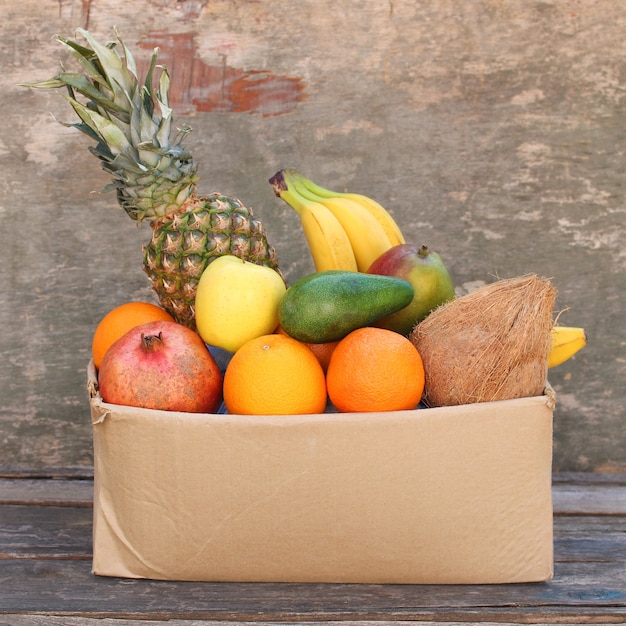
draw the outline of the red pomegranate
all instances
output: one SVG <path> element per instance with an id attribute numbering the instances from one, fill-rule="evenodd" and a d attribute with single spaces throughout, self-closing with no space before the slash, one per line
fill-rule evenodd
<path id="1" fill-rule="evenodd" d="M 165 321 L 154 321 L 137 326 L 118 339 L 105 353 L 98 375 L 99 390 L 104 402 L 152 409 L 201 413 L 211 413 L 216 411 L 220 404 L 222 395 L 222 374 L 214 359 L 198 334 L 181 324 Z"/>

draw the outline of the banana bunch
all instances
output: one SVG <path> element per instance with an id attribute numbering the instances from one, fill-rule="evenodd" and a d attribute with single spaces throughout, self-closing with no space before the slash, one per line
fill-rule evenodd
<path id="1" fill-rule="evenodd" d="M 551 347 L 548 359 L 548 367 L 550 368 L 558 366 L 570 358 L 586 345 L 587 341 L 586 331 L 582 328 L 574 327 L 554 326 L 551 331 L 552 338 Z"/>
<path id="2" fill-rule="evenodd" d="M 294 169 L 283 169 L 276 173 L 269 181 L 275 193 L 299 214 L 304 233 L 312 255 L 316 271 L 335 269 L 366 272 L 374 260 L 390 248 L 405 242 L 402 232 L 388 211 L 374 200 L 361 194 L 336 192 L 320 187 Z"/>

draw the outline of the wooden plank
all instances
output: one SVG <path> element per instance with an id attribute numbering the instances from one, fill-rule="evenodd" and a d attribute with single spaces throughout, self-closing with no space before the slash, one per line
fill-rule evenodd
<path id="1" fill-rule="evenodd" d="M 43 504 L 51 506 L 80 506 L 91 507 L 93 502 L 93 480 L 34 479 L 15 478 L 17 479 L 0 479 L 0 504 Z"/>
<path id="2" fill-rule="evenodd" d="M 555 562 L 564 561 L 577 561 L 581 562 L 602 560 L 626 563 L 626 517 L 601 516 L 597 517 L 587 516 L 559 516 L 554 518 L 554 556 Z"/>
<path id="3" fill-rule="evenodd" d="M 597 624 L 601 626 L 624 623 L 624 615 L 612 613 L 580 614 L 540 616 L 533 613 L 516 614 L 510 613 L 506 615 L 504 611 L 495 617 L 487 614 L 483 620 L 478 612 L 449 617 L 443 617 L 438 613 L 428 616 L 409 620 L 392 618 L 357 620 L 348 619 L 313 621 L 306 619 L 293 620 L 285 623 L 301 626 L 318 626 L 322 623 L 326 626 L 415 626 L 462 626 L 468 624 L 487 623 L 491 626 L 511 626 L 515 624 L 532 624 L 536 626 L 547 626 L 555 624 L 562 626 L 573 626 Z M 12 614 L 1 615 L 0 626 L 284 626 L 285 622 L 279 619 L 270 621 L 264 618 L 259 620 L 221 619 L 196 619 L 192 618 L 172 619 L 166 616 L 162 619 L 126 618 L 74 617 L 65 615 L 39 614 Z"/>
<path id="4" fill-rule="evenodd" d="M 626 515 L 626 486 L 616 485 L 594 485 L 582 487 L 577 485 L 564 485 L 558 484 L 553 486 L 553 503 L 555 514 L 616 515 Z"/>
<path id="5" fill-rule="evenodd" d="M 92 552 L 91 534 L 92 530 L 92 511 L 85 507 L 66 507 L 7 505 L 0 507 L 0 559 L 21 558 L 74 558 L 90 559 Z M 618 517 L 585 517 L 581 527 L 581 518 L 561 517 L 555 519 L 555 561 L 622 560 L 626 562 L 626 520 Z"/>
<path id="6" fill-rule="evenodd" d="M 53 506 L 92 506 L 93 494 L 93 480 L 85 480 L 0 478 L 0 504 L 47 504 Z M 575 484 L 563 483 L 557 478 L 553 485 L 553 502 L 555 514 L 626 515 L 626 486 L 616 481 L 609 484 L 598 484 L 594 478 L 590 484 Z"/>
<path id="7" fill-rule="evenodd" d="M 626 563 L 626 542 L 624 538 L 624 529 L 622 528 L 619 532 L 596 536 L 592 538 L 580 535 L 567 537 L 557 536 L 554 542 L 555 562 L 574 561 L 583 562 L 609 561 Z"/>
<path id="8" fill-rule="evenodd" d="M 626 473 L 585 472 L 563 472 L 555 471 L 552 476 L 552 481 L 555 486 L 561 484 L 572 485 L 626 485 Z"/>
<path id="9" fill-rule="evenodd" d="M 92 510 L 85 507 L 67 507 L 7 505 L 0 507 L 0 560 L 13 559 L 81 559 L 90 560 L 92 555 Z"/>
<path id="10" fill-rule="evenodd" d="M 226 623 L 230 626 L 275 626 L 284 622 L 260 620 L 249 621 L 177 619 L 155 620 L 77 617 L 46 615 L 20 615 L 12 614 L 0 617 L 5 620 L 0 622 L 0 626 L 134 626 L 222 626 Z M 352 620 L 324 620 L 323 625 L 328 626 L 372 626 L 372 624 L 386 624 L 390 626 L 414 626 L 418 623 L 424 626 L 461 626 L 468 622 L 432 620 L 375 620 Z M 618 615 L 607 618 L 600 617 L 591 621 L 588 616 L 565 622 L 558 620 L 560 626 L 572 626 L 576 624 L 622 624 L 622 618 Z M 490 626 L 511 626 L 511 622 L 507 620 L 503 622 L 498 620 L 489 622 Z M 320 626 L 320 622 L 306 621 L 298 621 L 298 626 Z M 537 626 L 547 626 L 558 622 L 531 622 L 526 619 L 524 623 L 531 623 Z"/>
<path id="11" fill-rule="evenodd" d="M 4 585 L 0 600 L 0 613 L 46 612 L 54 614 L 153 619 L 174 618 L 301 621 L 316 620 L 447 619 L 451 621 L 472 616 L 483 621 L 487 618 L 526 619 L 531 615 L 538 621 L 556 616 L 626 617 L 626 572 L 622 563 L 561 563 L 554 580 L 548 583 L 482 586 L 341 585 L 299 584 L 183 583 L 94 577 L 90 574 L 90 564 L 83 561 L 45 561 L 13 560 L 0 562 L 0 580 Z"/>
<path id="12" fill-rule="evenodd" d="M 604 533 L 609 529 L 623 529 L 626 522 L 625 516 L 605 516 L 567 515 L 563 515 L 555 516 L 554 521 L 555 530 L 564 535 L 571 533 L 583 536 L 591 536 Z"/>
<path id="13" fill-rule="evenodd" d="M 18 468 L 12 467 L 7 464 L 7 459 L 3 459 L 4 464 L 0 463 L 0 480 L 5 479 L 44 479 L 67 480 L 93 480 L 93 466 L 78 467 L 66 466 L 47 466 L 44 468 Z"/>
<path id="14" fill-rule="evenodd" d="M 92 526 L 92 511 L 85 507 L 68 507 L 5 505 L 0 508 L 0 559 L 15 558 L 91 558 L 92 550 L 91 538 Z M 626 519 L 619 517 L 572 517 L 563 516 L 555 518 L 555 560 L 626 560 Z"/>
<path id="15" fill-rule="evenodd" d="M 55 558 L 82 559 L 89 560 L 92 554 L 91 533 L 91 517 L 86 517 L 83 510 L 78 510 L 69 516 L 65 510 L 59 512 L 47 507 L 37 515 L 31 515 L 26 519 L 20 511 L 16 520 L 7 520 L 6 510 L 2 512 L 0 519 L 0 559 L 21 558 Z M 624 538 L 624 526 L 612 530 L 608 524 L 591 536 L 580 532 L 566 534 L 559 532 L 558 522 L 555 529 L 555 561 L 575 561 L 621 560 L 626 562 L 626 542 Z"/>

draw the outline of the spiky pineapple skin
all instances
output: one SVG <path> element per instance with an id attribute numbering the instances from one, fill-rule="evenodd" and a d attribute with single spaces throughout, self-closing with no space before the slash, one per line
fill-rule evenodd
<path id="1" fill-rule="evenodd" d="M 152 230 L 151 241 L 143 247 L 144 269 L 149 278 L 162 306 L 180 323 L 195 330 L 195 298 L 198 282 L 204 270 L 213 259 L 228 254 L 280 271 L 274 248 L 268 243 L 266 233 L 260 221 L 253 216 L 252 210 L 235 197 L 213 193 L 205 197 L 192 196 L 176 211 L 151 222 Z"/>

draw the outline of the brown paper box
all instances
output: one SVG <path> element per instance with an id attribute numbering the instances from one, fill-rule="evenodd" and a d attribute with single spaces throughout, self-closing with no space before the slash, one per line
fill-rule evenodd
<path id="1" fill-rule="evenodd" d="M 392 583 L 496 583 L 550 580 L 553 570 L 551 475 L 553 394 L 549 388 L 544 396 L 462 406 L 399 412 L 297 416 L 253 416 L 188 414 L 140 409 L 103 403 L 97 392 L 92 368 L 90 376 L 95 465 L 93 572 L 100 575 L 175 580 Z"/>

